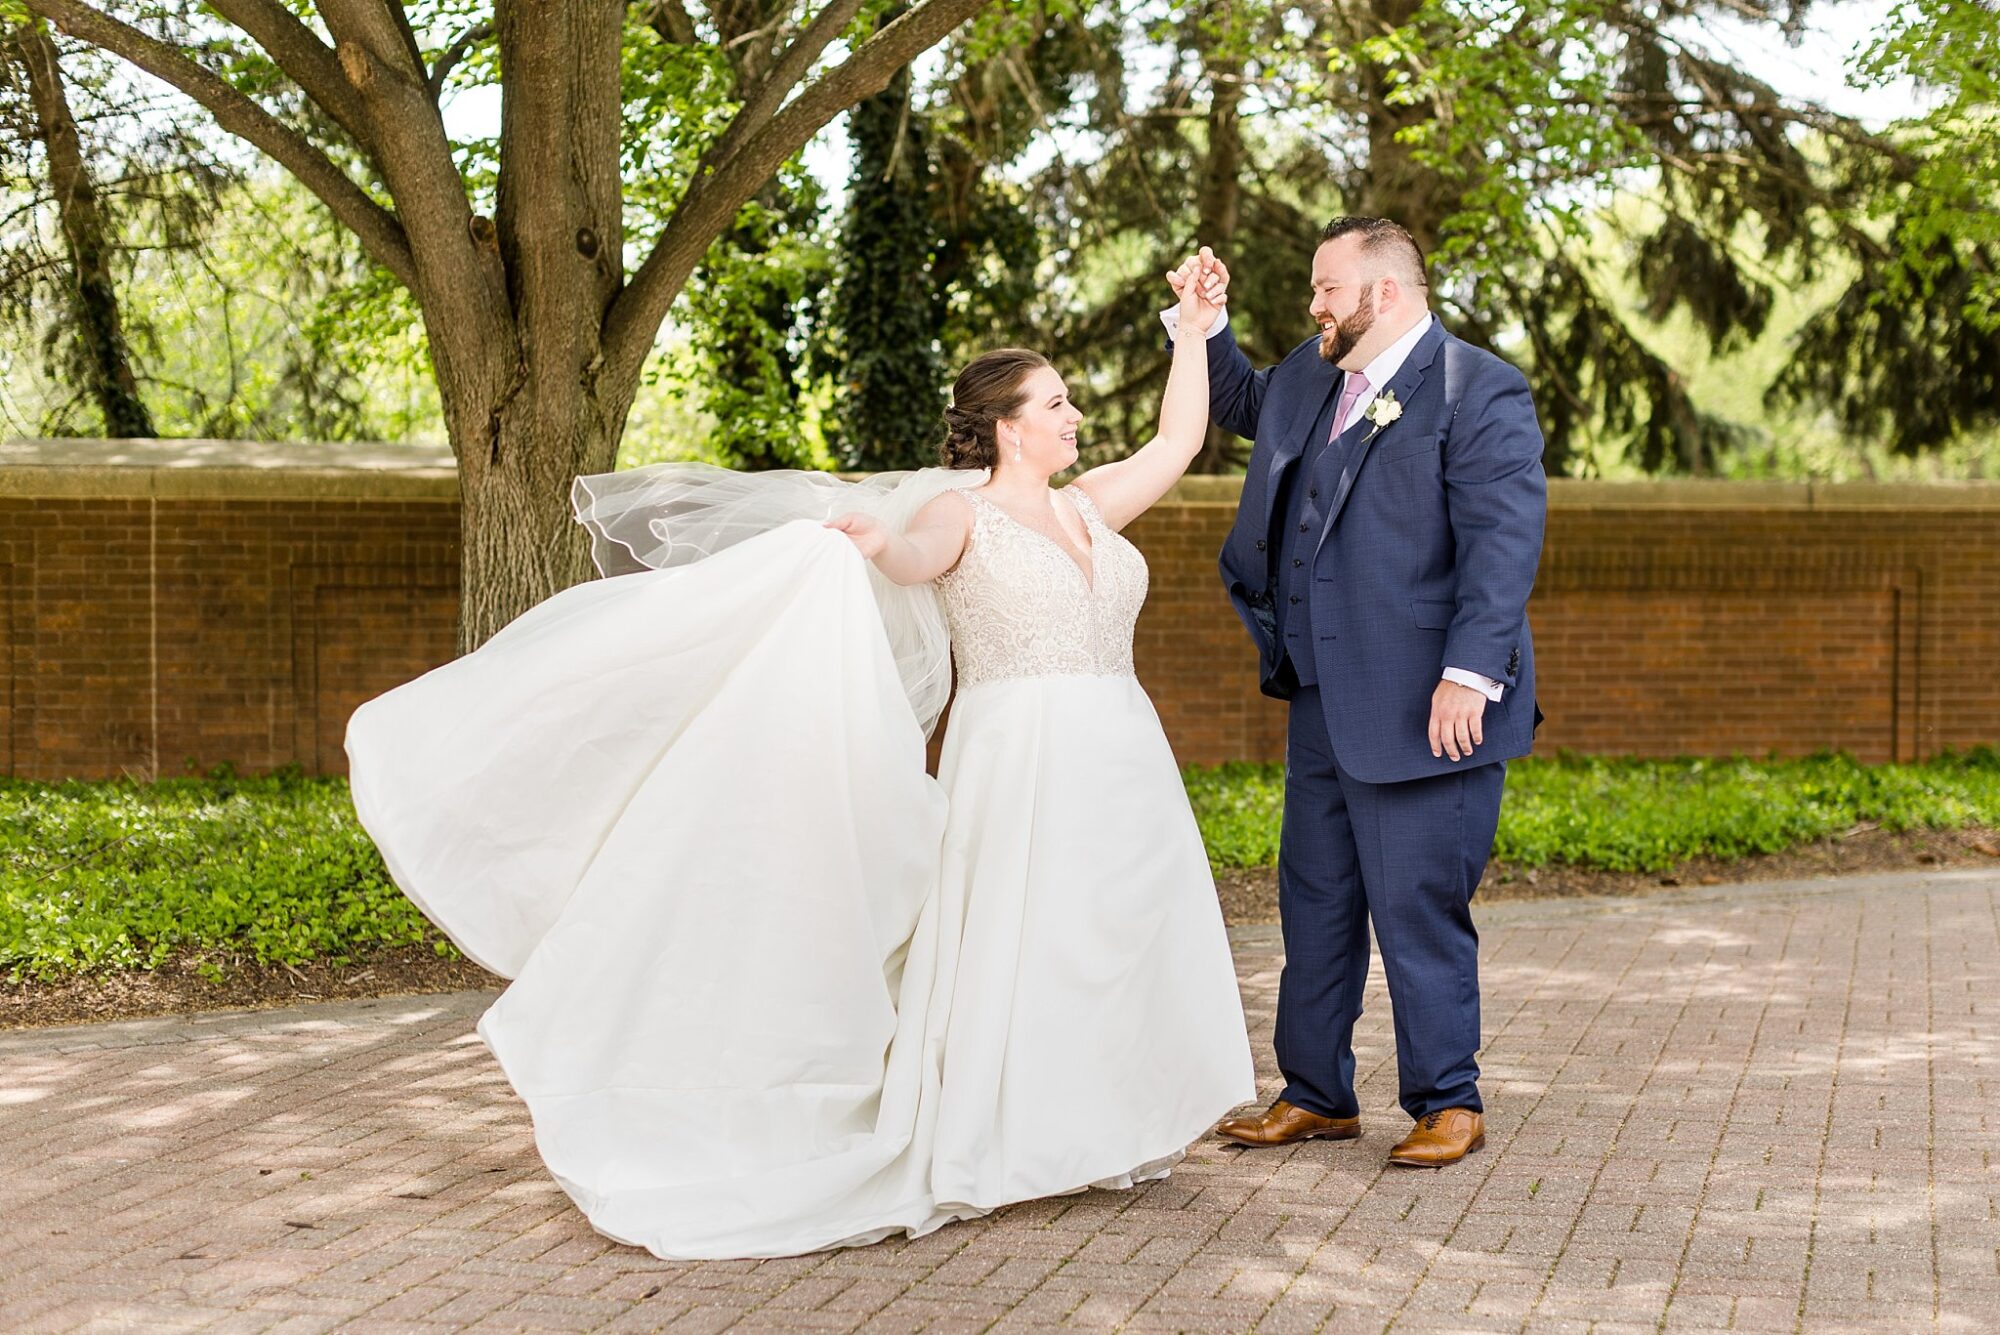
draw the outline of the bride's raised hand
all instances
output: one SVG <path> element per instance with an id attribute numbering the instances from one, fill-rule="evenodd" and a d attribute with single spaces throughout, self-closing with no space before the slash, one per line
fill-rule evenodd
<path id="1" fill-rule="evenodd" d="M 865 559 L 872 560 L 887 548 L 890 536 L 885 525 L 875 517 L 859 513 L 849 513 L 826 521 L 823 527 L 841 532 L 846 535 Z"/>
<path id="2" fill-rule="evenodd" d="M 1208 247 L 1204 247 L 1170 276 L 1169 280 L 1180 299 L 1179 311 L 1181 320 L 1204 333 L 1215 324 L 1226 304 L 1228 279 L 1227 270 Z"/>

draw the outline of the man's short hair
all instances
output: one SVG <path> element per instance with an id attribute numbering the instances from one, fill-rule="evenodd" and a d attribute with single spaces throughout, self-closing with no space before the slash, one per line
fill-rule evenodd
<path id="1" fill-rule="evenodd" d="M 1405 227 L 1389 219 L 1357 216 L 1338 216 L 1327 223 L 1320 232 L 1318 244 L 1323 245 L 1350 235 L 1360 235 L 1363 253 L 1375 259 L 1405 284 L 1419 288 L 1428 288 L 1424 257 L 1415 239 Z"/>

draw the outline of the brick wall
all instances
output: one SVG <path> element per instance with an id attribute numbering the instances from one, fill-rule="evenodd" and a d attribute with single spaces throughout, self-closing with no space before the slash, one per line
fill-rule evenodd
<path id="1" fill-rule="evenodd" d="M 1839 748 L 1868 761 L 1918 758 L 2000 741 L 2000 485 L 1804 485 L 1685 482 L 1628 484 L 1553 482 L 1544 555 L 1531 605 L 1541 706 L 1550 717 L 1537 740 L 1541 749 L 1641 755 L 1802 753 Z M 1143 517 L 1131 532 L 1152 563 L 1156 583 L 1135 646 L 1139 667 L 1184 761 L 1282 758 L 1282 705 L 1254 699 L 1254 661 L 1219 588 L 1213 557 L 1234 514 L 1234 480 L 1190 479 L 1178 500 Z"/>
<path id="2" fill-rule="evenodd" d="M 284 447 L 219 447 L 187 468 L 188 446 L 113 457 L 64 441 L 62 463 L 46 447 L 0 446 L 0 773 L 36 778 L 170 775 L 227 761 L 252 772 L 295 762 L 312 771 L 341 772 L 344 722 L 356 704 L 449 656 L 457 594 L 456 488 L 446 460 L 419 452 L 378 451 L 363 459 Z M 1801 752 L 1840 747 L 1872 762 L 2000 741 L 2000 486 L 1844 487 L 1556 483 L 1546 552 L 1533 604 L 1546 748 L 1640 754 Z M 1130 530 L 1152 565 L 1153 587 L 1136 642 L 1140 673 L 1184 762 L 1280 758 L 1284 707 L 1255 694 L 1255 656 L 1220 591 L 1213 558 L 1234 512 L 1234 483 L 1196 478 Z"/>
<path id="3" fill-rule="evenodd" d="M 251 772 L 297 763 L 312 771 L 342 772 L 345 717 L 368 696 L 446 659 L 453 649 L 458 579 L 456 482 L 445 457 L 421 449 L 362 452 L 363 468 L 343 467 L 350 455 L 306 447 L 176 442 L 166 445 L 52 442 L 0 447 L 0 772 L 25 777 L 171 776 L 226 761 Z"/>

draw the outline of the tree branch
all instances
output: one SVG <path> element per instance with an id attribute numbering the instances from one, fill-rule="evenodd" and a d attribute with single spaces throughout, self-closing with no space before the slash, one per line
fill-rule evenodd
<path id="1" fill-rule="evenodd" d="M 333 51 L 288 10 L 274 0 L 210 0 L 216 12 L 248 34 L 316 105 L 320 106 L 364 149 L 371 148 L 363 109 L 343 75 Z"/>
<path id="2" fill-rule="evenodd" d="M 742 105 L 716 144 L 705 155 L 701 169 L 713 170 L 726 164 L 751 136 L 764 127 L 828 46 L 842 32 L 861 7 L 862 0 L 835 0 L 817 13 L 805 29 L 782 52 L 769 71 L 754 87 L 742 91 Z"/>
<path id="3" fill-rule="evenodd" d="M 1698 163 L 1718 164 L 1785 182 L 1826 210 L 1835 230 L 1850 241 L 1856 249 L 1879 261 L 1886 261 L 1893 254 L 1885 244 L 1854 223 L 1837 205 L 1837 201 L 1824 187 L 1804 176 L 1784 169 L 1768 161 L 1721 150 L 1694 153 L 1692 159 L 1655 149 L 1659 160 L 1691 178 L 1699 178 Z"/>
<path id="4" fill-rule="evenodd" d="M 429 89 L 434 102 L 440 99 L 445 82 L 452 70 L 477 46 L 492 36 L 495 30 L 495 22 L 488 20 L 475 25 L 462 34 L 436 61 L 429 75 Z"/>
<path id="5" fill-rule="evenodd" d="M 697 41 L 697 33 L 692 19 L 680 0 L 654 0 L 641 11 L 640 18 L 664 40 L 672 44 L 691 45 Z"/>
<path id="6" fill-rule="evenodd" d="M 425 71 L 399 0 L 317 0 L 317 7 L 336 43 L 336 52 L 349 82 L 355 85 L 366 102 L 370 83 L 383 75 L 418 88 L 426 85 Z"/>
<path id="7" fill-rule="evenodd" d="M 694 266 L 748 198 L 783 164 L 839 113 L 884 89 L 897 71 L 976 14 L 988 0 L 920 0 L 909 11 L 865 42 L 838 66 L 815 79 L 800 95 L 758 128 L 744 131 L 740 148 L 690 185 L 648 256 L 607 313 L 604 342 L 609 384 L 634 384 L 658 329 Z M 815 37 L 819 17 L 794 44 L 794 49 L 811 40 L 831 41 Z M 789 68 L 792 49 L 773 70 Z M 829 10 L 842 8 L 850 0 L 836 0 Z"/>
<path id="8" fill-rule="evenodd" d="M 414 291 L 415 268 L 407 236 L 397 217 L 370 198 L 323 154 L 221 78 L 182 55 L 175 48 L 76 0 L 25 0 L 29 8 L 56 23 L 66 34 L 120 57 L 185 93 L 212 113 L 220 127 L 252 144 L 282 165 L 318 196 L 338 220 L 353 231 L 374 258 Z"/>
<path id="9" fill-rule="evenodd" d="M 415 32 L 410 23 L 402 0 L 383 0 L 385 8 L 389 11 L 403 43 L 405 53 L 419 79 L 423 79 L 425 67 L 421 47 Z"/>
<path id="10" fill-rule="evenodd" d="M 1880 154 L 1892 161 L 1900 171 L 1913 174 L 1919 165 L 1918 160 L 1885 137 L 1848 118 L 1814 105 L 1792 106 L 1776 101 L 1739 102 L 1735 101 L 1685 100 L 1670 94 L 1613 94 L 1610 99 L 1614 104 L 1647 108 L 1646 115 L 1624 115 L 1628 123 L 1645 128 L 1666 124 L 1683 115 L 1727 113 L 1735 117 L 1760 116 L 1805 127 Z M 1584 99 L 1562 99 L 1567 105 L 1587 105 Z"/>
<path id="11" fill-rule="evenodd" d="M 486 383 L 483 392 L 496 393 L 495 380 L 512 372 L 517 332 L 495 228 L 489 220 L 475 217 L 422 62 L 414 54 L 399 0 L 317 0 L 344 74 L 365 110 L 379 168 L 396 205 L 422 283 L 415 290 L 424 311 L 441 379 L 473 377 Z"/>

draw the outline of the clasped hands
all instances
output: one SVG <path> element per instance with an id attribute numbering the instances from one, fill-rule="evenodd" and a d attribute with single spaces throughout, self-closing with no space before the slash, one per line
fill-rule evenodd
<path id="1" fill-rule="evenodd" d="M 1202 246 L 1196 254 L 1165 274 L 1167 282 L 1180 302 L 1181 321 L 1204 334 L 1215 324 L 1227 302 L 1229 275 L 1226 267 L 1208 246 Z"/>

